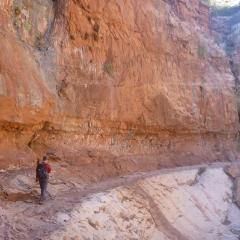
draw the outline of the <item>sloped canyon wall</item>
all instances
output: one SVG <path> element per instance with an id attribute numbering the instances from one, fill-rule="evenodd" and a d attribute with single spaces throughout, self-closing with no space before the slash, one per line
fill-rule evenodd
<path id="1" fill-rule="evenodd" d="M 36 157 L 47 153 L 52 159 L 69 161 L 73 164 L 82 166 L 85 172 L 94 171 L 92 166 L 97 166 L 96 174 L 108 173 L 112 175 L 143 170 L 153 170 L 158 168 L 226 160 L 236 161 L 238 122 L 237 96 L 234 76 L 229 62 L 229 58 L 221 47 L 214 41 L 210 19 L 210 11 L 207 3 L 196 0 L 189 1 L 185 0 L 174 1 L 156 0 L 137 1 L 131 0 L 54 0 L 2 0 L 0 4 L 0 161 L 0 168 L 6 168 L 15 164 L 26 165 L 34 161 Z"/>

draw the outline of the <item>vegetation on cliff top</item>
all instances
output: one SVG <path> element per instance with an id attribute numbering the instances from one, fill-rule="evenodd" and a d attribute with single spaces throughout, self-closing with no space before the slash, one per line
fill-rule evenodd
<path id="1" fill-rule="evenodd" d="M 205 2 L 210 6 L 211 10 L 212 16 L 231 16 L 239 12 L 240 10 L 240 3 L 238 3 L 235 1 L 224 1 L 208 0 L 204 0 L 204 2 Z"/>
<path id="2" fill-rule="evenodd" d="M 216 0 L 204 0 L 204 2 L 208 4 L 210 6 L 211 10 L 212 17 L 213 16 L 232 16 L 240 11 L 240 4 L 238 0 L 228 0 L 224 1 Z"/>
<path id="3" fill-rule="evenodd" d="M 211 10 L 212 16 L 231 16 L 239 12 L 240 10 L 240 2 L 238 5 L 234 6 L 221 6 L 213 5 L 211 6 Z"/>

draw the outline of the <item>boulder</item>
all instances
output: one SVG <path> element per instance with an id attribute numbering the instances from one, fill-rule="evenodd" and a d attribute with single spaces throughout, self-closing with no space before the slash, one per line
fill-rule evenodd
<path id="1" fill-rule="evenodd" d="M 230 177 L 235 178 L 240 175 L 240 170 L 238 166 L 234 164 L 230 164 L 232 165 L 225 167 L 227 168 L 224 168 L 225 173 L 230 176 Z"/>

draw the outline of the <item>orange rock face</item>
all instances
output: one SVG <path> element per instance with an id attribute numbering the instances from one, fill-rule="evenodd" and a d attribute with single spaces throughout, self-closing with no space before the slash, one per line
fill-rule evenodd
<path id="1" fill-rule="evenodd" d="M 94 164 L 84 149 L 92 149 L 100 153 L 112 155 L 105 161 L 101 161 L 101 157 L 97 157 L 95 163 L 105 167 L 111 165 L 112 172 L 132 172 L 138 170 L 145 170 L 217 160 L 235 160 L 235 146 L 238 120 L 237 109 L 237 98 L 234 92 L 234 80 L 226 54 L 214 42 L 210 32 L 210 19 L 208 6 L 196 0 L 169 1 L 159 0 L 154 1 L 76 0 L 41 1 L 41 5 L 36 1 L 24 1 L 16 0 L 11 3 L 4 0 L 0 4 L 0 95 L 1 115 L 0 145 L 1 153 L 0 167 L 7 167 L 10 161 L 14 164 L 28 162 L 43 153 L 48 153 L 54 158 L 74 161 L 78 165 Z M 135 159 L 128 155 L 139 155 Z"/>

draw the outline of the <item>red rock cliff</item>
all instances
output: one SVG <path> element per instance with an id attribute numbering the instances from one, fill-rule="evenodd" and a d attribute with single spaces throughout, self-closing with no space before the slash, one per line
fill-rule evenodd
<path id="1" fill-rule="evenodd" d="M 46 152 L 54 158 L 69 160 L 85 166 L 96 164 L 107 172 L 110 165 L 113 175 L 120 171 L 128 172 L 217 160 L 235 160 L 234 151 L 238 124 L 237 107 L 237 98 L 234 91 L 234 79 L 229 64 L 229 59 L 213 40 L 210 29 L 209 7 L 199 0 L 183 0 L 176 1 L 154 0 L 141 1 L 91 0 L 24 1 L 18 0 L 13 1 L 3 0 L 0 4 L 0 120 L 1 124 L 0 137 L 0 167 L 6 167 L 10 164 L 25 163 Z M 128 155 L 139 155 L 132 158 Z"/>

